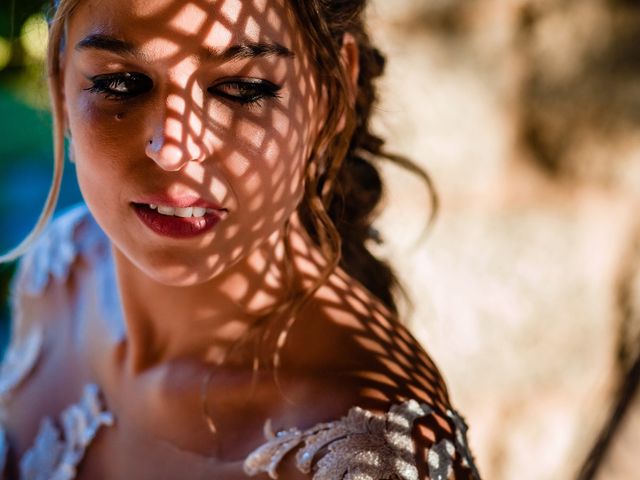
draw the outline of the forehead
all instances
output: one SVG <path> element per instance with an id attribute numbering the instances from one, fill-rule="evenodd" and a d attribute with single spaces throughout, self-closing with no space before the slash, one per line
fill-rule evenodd
<path id="1" fill-rule="evenodd" d="M 69 36 L 78 40 L 87 35 L 104 33 L 126 38 L 141 48 L 164 56 L 191 49 L 222 50 L 234 44 L 246 42 L 277 43 L 301 54 L 301 34 L 291 9 L 285 0 L 88 0 L 80 3 L 69 23 Z"/>

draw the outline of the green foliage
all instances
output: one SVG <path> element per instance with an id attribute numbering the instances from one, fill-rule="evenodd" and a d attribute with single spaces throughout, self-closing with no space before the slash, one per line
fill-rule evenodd
<path id="1" fill-rule="evenodd" d="M 0 4 L 0 36 L 9 39 L 14 39 L 18 37 L 21 27 L 29 16 L 38 12 L 47 12 L 49 8 L 49 3 L 42 0 L 3 0 Z"/>
<path id="2" fill-rule="evenodd" d="M 46 158 L 51 150 L 52 137 L 51 130 L 51 117 L 48 111 L 36 109 L 21 101 L 14 95 L 0 89 L 0 123 L 2 127 L 2 134 L 4 139 L 0 144 L 0 170 L 13 159 L 29 157 L 40 154 Z"/>

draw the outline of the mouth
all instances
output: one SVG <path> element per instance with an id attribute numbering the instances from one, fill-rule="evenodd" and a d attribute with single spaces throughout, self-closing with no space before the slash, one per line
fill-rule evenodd
<path id="1" fill-rule="evenodd" d="M 146 206 L 153 210 L 156 210 L 159 214 L 169 216 L 174 216 L 182 218 L 203 218 L 207 213 L 211 214 L 217 211 L 222 211 L 226 212 L 226 209 L 215 209 L 196 206 L 182 207 L 175 207 L 167 205 L 155 204 L 140 204 Z"/>
<path id="2" fill-rule="evenodd" d="M 224 208 L 213 208 L 202 206 L 195 206 L 180 207 L 168 205 L 148 203 L 138 203 L 132 202 L 131 206 L 142 223 L 156 234 L 167 237 L 176 238 L 191 238 L 201 235 L 210 230 L 221 220 L 228 216 L 228 210 Z"/>

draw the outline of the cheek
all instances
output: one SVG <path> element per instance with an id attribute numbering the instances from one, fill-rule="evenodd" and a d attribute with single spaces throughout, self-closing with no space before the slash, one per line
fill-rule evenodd
<path id="1" fill-rule="evenodd" d="M 104 128 L 103 123 L 87 121 L 83 119 L 79 124 L 71 127 L 72 142 L 70 147 L 74 155 L 76 173 L 79 185 L 83 195 L 89 203 L 96 203 L 95 200 L 116 196 L 121 189 L 115 187 L 117 182 L 126 175 L 125 166 L 121 160 L 126 154 L 126 148 L 114 140 L 113 128 Z"/>
<path id="2" fill-rule="evenodd" d="M 113 112 L 100 108 L 81 94 L 75 98 L 70 98 L 71 102 L 69 110 L 69 126 L 74 152 L 79 166 L 87 162 L 91 163 L 110 164 L 110 159 L 117 158 L 117 153 L 127 146 L 121 142 L 122 137 L 120 121 L 116 119 L 117 112 Z"/>
<path id="3" fill-rule="evenodd" d="M 119 182 L 119 187 L 123 187 L 122 178 L 140 179 L 145 173 L 134 167 L 144 153 L 144 145 L 140 146 L 142 141 L 139 132 L 141 122 L 137 121 L 130 108 L 126 110 L 121 106 L 105 107 L 92 100 L 87 93 L 83 92 L 75 97 L 69 98 L 69 123 L 71 138 L 71 146 L 75 158 L 78 181 L 85 198 L 112 196 L 120 192 L 122 188 L 115 188 L 113 182 Z"/>
<path id="4" fill-rule="evenodd" d="M 90 158 L 97 155 L 101 157 L 116 157 L 118 151 L 130 148 L 134 143 L 142 122 L 136 121 L 139 114 L 135 112 L 142 110 L 134 105 L 125 105 L 121 103 L 106 101 L 98 95 L 84 90 L 82 80 L 77 72 L 69 75 L 68 81 L 65 81 L 65 103 L 69 124 L 69 128 L 74 145 L 83 150 L 87 150 L 91 152 Z"/>
<path id="5" fill-rule="evenodd" d="M 277 210 L 275 218 L 280 222 L 283 214 L 289 213 L 293 208 L 291 204 L 299 201 L 303 188 L 303 173 L 310 150 L 314 128 L 312 121 L 314 117 L 314 105 L 309 103 L 306 97 L 294 87 L 280 100 L 267 109 L 238 117 L 231 128 L 223 129 L 221 139 L 226 151 L 222 156 L 228 173 L 234 180 L 234 184 L 244 198 L 244 205 L 254 212 L 262 208 L 268 207 L 272 213 Z M 284 83 L 298 85 L 292 78 Z"/>
<path id="6" fill-rule="evenodd" d="M 117 120 L 114 110 L 101 108 L 83 93 L 74 97 L 69 97 L 69 124 L 71 136 L 71 147 L 75 160 L 75 168 L 79 187 L 83 197 L 92 213 L 98 222 L 109 235 L 118 235 L 122 227 L 119 220 L 126 213 L 123 209 L 126 204 L 126 196 L 129 191 L 129 180 L 135 179 L 138 174 L 132 170 L 131 158 L 136 158 L 137 150 L 134 145 L 135 135 L 131 125 L 125 125 L 127 120 Z M 124 134 L 129 129 L 130 135 Z"/>
<path id="7" fill-rule="evenodd" d="M 275 174 L 285 180 L 288 184 L 287 193 L 299 196 L 303 188 L 304 170 L 314 144 L 321 121 L 315 94 L 315 83 L 311 75 L 300 75 L 296 81 L 290 81 L 293 86 L 291 95 L 284 107 L 274 111 L 271 120 L 272 127 L 277 133 L 278 142 L 269 154 L 283 162 L 286 168 L 275 168 Z"/>
<path id="8" fill-rule="evenodd" d="M 230 174 L 233 178 L 233 187 L 239 199 L 239 218 L 245 238 L 258 237 L 264 237 L 280 227 L 297 205 L 302 189 L 302 178 L 300 173 L 304 162 L 300 149 L 294 151 L 288 150 L 287 145 L 272 138 L 266 138 L 260 149 L 255 151 L 256 154 L 246 157 L 238 153 L 232 154 L 229 165 L 235 165 L 240 175 Z"/>

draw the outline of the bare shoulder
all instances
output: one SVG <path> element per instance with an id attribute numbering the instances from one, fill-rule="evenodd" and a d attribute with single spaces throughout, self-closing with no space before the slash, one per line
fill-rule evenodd
<path id="1" fill-rule="evenodd" d="M 295 365 L 312 393 L 305 398 L 298 423 L 303 430 L 291 433 L 300 439 L 307 438 L 296 457 L 290 456 L 282 467 L 293 476 L 281 478 L 297 478 L 294 473 L 303 456 L 315 459 L 307 468 L 365 468 L 348 462 L 345 458 L 365 458 L 359 455 L 371 446 L 371 438 L 377 436 L 373 444 L 380 446 L 379 459 L 388 469 L 377 469 L 379 475 L 365 478 L 444 478 L 470 479 L 479 478 L 467 445 L 465 422 L 451 405 L 444 380 L 432 359 L 404 325 L 378 300 L 359 284 L 341 272 L 337 272 L 304 308 L 289 332 L 283 364 Z M 314 450 L 320 438 L 333 454 L 324 458 L 319 450 Z M 400 464 L 408 466 L 406 471 L 393 470 Z M 328 478 L 343 478 L 336 470 Z"/>
<path id="2" fill-rule="evenodd" d="M 330 282 L 319 290 L 300 312 L 289 334 L 284 362 L 299 366 L 306 371 L 329 375 L 343 387 L 357 392 L 357 398 L 366 399 L 368 408 L 380 407 L 381 412 L 391 402 L 407 398 L 414 398 L 445 411 L 449 403 L 447 389 L 438 369 L 426 351 L 403 324 L 376 298 L 357 282 L 344 273 L 339 271 L 331 277 Z"/>

